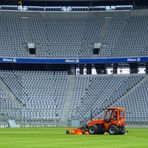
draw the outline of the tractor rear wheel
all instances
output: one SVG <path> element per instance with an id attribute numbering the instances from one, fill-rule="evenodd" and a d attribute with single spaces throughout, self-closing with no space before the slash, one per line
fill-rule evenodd
<path id="1" fill-rule="evenodd" d="M 119 129 L 116 125 L 112 125 L 110 126 L 108 131 L 110 135 L 114 135 L 119 134 Z"/>
<path id="2" fill-rule="evenodd" d="M 90 126 L 88 129 L 89 133 L 92 134 L 104 134 L 104 128 L 102 124 L 95 124 L 97 125 Z"/>
<path id="3" fill-rule="evenodd" d="M 89 129 L 89 133 L 92 134 L 97 134 L 98 128 L 95 124 L 94 126 L 90 126 Z"/>

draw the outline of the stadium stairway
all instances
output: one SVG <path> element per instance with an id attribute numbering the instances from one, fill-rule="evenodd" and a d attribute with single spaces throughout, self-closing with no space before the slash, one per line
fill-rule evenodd
<path id="1" fill-rule="evenodd" d="M 106 105 L 106 109 L 108 107 L 117 107 L 119 102 L 123 100 L 127 97 L 128 97 L 129 94 L 133 92 L 142 84 L 148 79 L 148 76 L 145 76 L 144 78 L 131 89 L 126 93 L 124 94 L 126 95 L 124 95 L 119 99 L 111 105 L 107 106 Z M 100 112 L 99 116 L 102 116 L 104 112 L 104 110 Z"/>
<path id="2" fill-rule="evenodd" d="M 106 17 L 105 20 L 103 27 L 100 34 L 99 41 L 101 43 L 103 43 L 104 37 L 108 28 L 109 22 L 110 24 L 110 18 L 112 17 Z"/>
<path id="3" fill-rule="evenodd" d="M 100 52 L 102 53 L 107 51 L 103 51 L 106 49 L 107 43 L 102 42 L 104 41 L 104 38 L 107 31 L 110 21 L 111 17 L 106 17 L 105 20 L 104 24 L 99 37 L 99 41 L 98 42 L 102 44 L 101 47 Z M 93 55 L 94 56 L 92 57 L 97 56 L 97 57 L 101 55 Z"/>
<path id="4" fill-rule="evenodd" d="M 135 91 L 138 87 L 142 85 L 145 81 L 146 80 L 148 79 L 148 76 L 145 76 L 144 78 L 133 87 L 128 91 L 119 99 L 112 103 L 112 104 L 105 106 L 105 107 L 104 109 L 103 107 L 98 116 L 101 117 L 103 117 L 104 112 L 105 108 L 106 108 L 111 107 L 118 107 L 118 103 L 123 100 L 127 97 L 128 97 L 129 94 Z"/>
<path id="5" fill-rule="evenodd" d="M 129 96 L 128 95 L 134 91 L 142 84 L 148 79 L 148 76 L 144 76 L 146 77 L 143 79 L 138 83 L 130 90 L 123 96 L 121 98 L 111 105 L 112 106 L 117 106 L 115 105 L 119 103 L 117 102 L 119 102 L 125 98 Z"/>
<path id="6" fill-rule="evenodd" d="M 28 43 L 32 43 L 33 41 L 31 33 L 29 28 L 28 19 L 26 18 L 22 18 L 22 21 L 23 27 L 22 27 L 25 34 L 25 35 L 27 42 Z"/>
<path id="7" fill-rule="evenodd" d="M 9 98 L 13 100 L 14 102 L 18 107 L 19 108 L 23 107 L 22 106 L 22 102 L 21 104 L 20 99 L 19 101 L 16 97 L 5 83 L 0 77 L 0 90 L 1 88 L 4 92 L 5 91 Z"/>
<path id="8" fill-rule="evenodd" d="M 64 108 L 63 109 L 62 117 L 59 123 L 60 123 L 61 126 L 67 126 L 68 124 L 68 117 L 67 119 L 68 116 L 70 107 L 74 93 L 75 84 L 76 80 L 76 77 L 73 75 L 69 75 L 68 78 L 68 85 L 67 90 L 65 96 Z"/>
<path id="9" fill-rule="evenodd" d="M 26 42 L 24 43 L 23 44 L 22 48 L 23 46 L 23 50 L 27 55 L 28 57 L 32 56 L 30 57 L 36 57 L 36 53 L 35 55 L 33 54 L 30 55 L 28 49 L 28 45 L 26 44 L 31 43 L 35 43 L 33 40 L 32 35 L 30 31 L 29 25 L 28 22 L 28 18 L 25 17 L 21 19 L 23 26 L 22 25 L 23 33 L 24 33 Z"/>

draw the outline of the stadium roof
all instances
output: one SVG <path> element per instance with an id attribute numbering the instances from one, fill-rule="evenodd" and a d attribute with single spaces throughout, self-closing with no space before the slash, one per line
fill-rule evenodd
<path id="1" fill-rule="evenodd" d="M 79 1 L 96 1 L 109 2 L 131 2 L 136 1 L 134 2 L 139 1 L 141 2 L 146 0 L 3 0 L 4 1 L 0 1 L 0 3 L 7 2 L 7 3 L 11 2 L 9 3 L 16 2 L 20 2 L 18 1 L 27 2 L 46 2 L 59 1 L 71 2 L 72 1 L 74 2 Z"/>
<path id="2" fill-rule="evenodd" d="M 70 1 L 68 2 L 74 1 L 72 2 L 77 1 L 98 1 L 109 2 L 107 1 L 120 2 L 118 1 L 122 2 L 127 1 L 132 1 L 130 0 L 29 0 L 32 1 L 42 1 L 46 2 L 55 1 L 68 1 L 66 2 Z M 26 1 L 28 0 L 23 0 Z"/>
<path id="3" fill-rule="evenodd" d="M 73 4 L 71 5 L 75 4 L 74 5 L 78 3 L 78 6 L 81 2 L 85 5 L 98 5 L 107 4 L 105 5 L 110 4 L 117 4 L 121 5 L 126 4 L 133 4 L 135 6 L 148 6 L 148 2 L 147 0 L 2 0 L 4 1 L 0 1 L 0 5 L 6 5 L 4 4 L 10 5 L 14 4 L 17 5 L 19 1 L 21 1 L 24 3 L 22 4 L 33 5 L 55 5 L 53 4 L 57 5 L 62 3 L 68 5 Z"/>

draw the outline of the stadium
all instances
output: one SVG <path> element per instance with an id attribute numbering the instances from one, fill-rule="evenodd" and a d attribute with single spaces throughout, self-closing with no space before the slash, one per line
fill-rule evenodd
<path id="1" fill-rule="evenodd" d="M 92 0 L 88 1 L 82 0 L 29 0 L 19 1 L 5 0 L 0 3 L 0 147 L 3 148 L 63 148 L 75 147 L 80 148 L 98 148 L 116 147 L 139 148 L 147 148 L 148 128 L 148 26 L 148 3 L 143 0 Z M 116 107 L 125 108 L 125 116 L 127 133 L 123 135 L 118 135 L 114 136 L 106 133 L 103 135 L 65 135 L 66 128 L 80 127 L 84 125 L 89 121 L 95 119 L 103 119 L 105 110 Z"/>

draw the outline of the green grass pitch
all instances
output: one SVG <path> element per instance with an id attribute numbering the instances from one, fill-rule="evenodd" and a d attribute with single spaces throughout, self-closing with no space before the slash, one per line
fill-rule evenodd
<path id="1" fill-rule="evenodd" d="M 148 148 L 148 129 L 128 129 L 128 133 L 124 135 L 118 135 L 112 136 L 107 134 L 103 135 L 66 135 L 65 132 L 65 128 L 22 128 L 12 129 L 6 128 L 8 129 L 0 129 L 0 148 Z"/>

